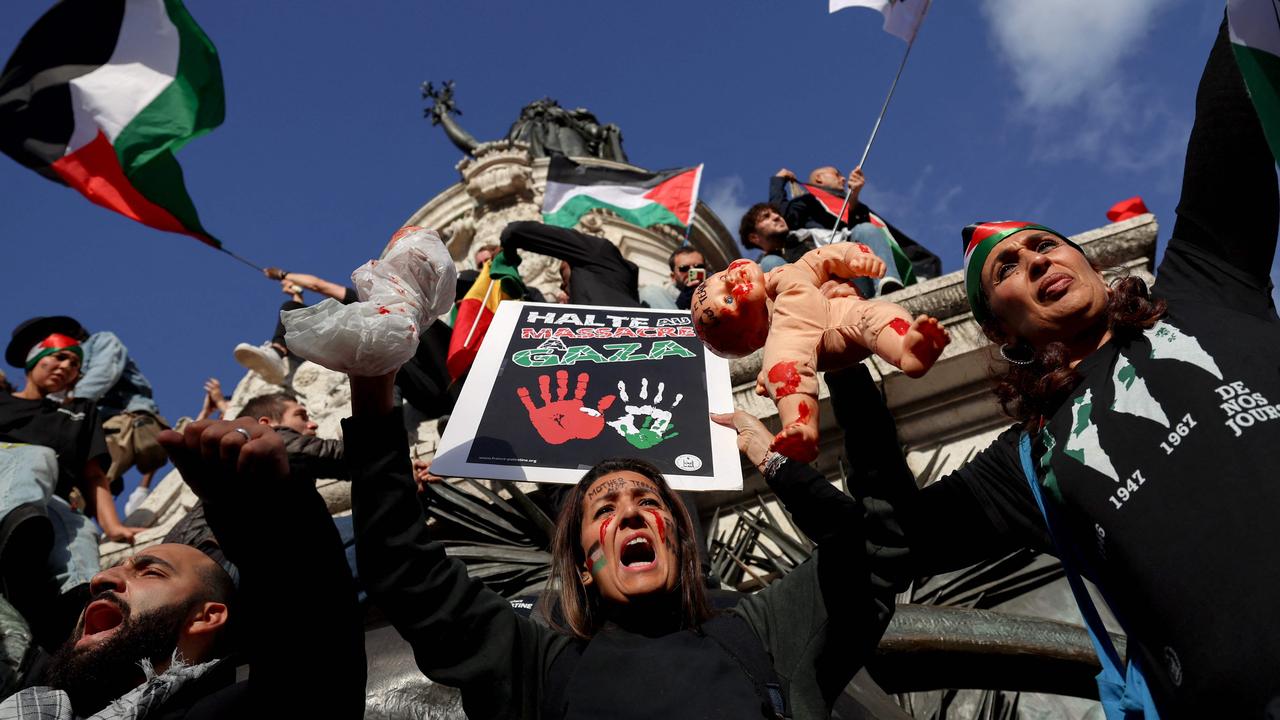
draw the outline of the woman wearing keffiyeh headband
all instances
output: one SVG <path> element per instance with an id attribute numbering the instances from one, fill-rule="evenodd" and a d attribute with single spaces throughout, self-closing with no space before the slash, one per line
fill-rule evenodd
<path id="1" fill-rule="evenodd" d="M 75 338 L 84 333 L 78 322 L 69 317 L 41 317 L 24 322 L 16 328 L 4 355 L 8 364 L 25 369 L 26 383 L 20 391 L 0 395 L 0 590 L 28 620 L 40 644 L 56 648 L 69 623 L 60 614 L 77 594 L 82 592 L 99 565 L 99 531 L 90 518 L 96 519 L 106 539 L 131 543 L 138 529 L 125 526 L 117 513 L 105 471 L 109 456 L 95 406 L 86 399 L 57 400 L 78 381 L 85 352 Z M 85 499 L 87 515 L 70 507 L 71 490 L 78 489 Z"/>
<path id="2" fill-rule="evenodd" d="M 28 376 L 30 386 L 35 385 L 40 387 L 46 395 L 64 390 L 72 385 L 78 377 L 84 357 L 83 349 L 77 340 L 69 336 L 58 333 L 52 333 L 37 343 L 28 351 L 24 367 Z"/>
<path id="3" fill-rule="evenodd" d="M 1280 329 L 1270 282 L 1280 218 L 1275 162 L 1223 25 L 1200 81 L 1177 215 L 1152 288 L 1122 267 L 1109 282 L 1075 242 L 1047 226 L 1018 221 L 980 222 L 963 229 L 965 292 L 975 319 L 998 350 L 996 396 L 1015 423 L 966 464 L 918 491 L 897 447 L 888 410 L 857 408 L 867 424 L 844 427 L 864 478 L 887 472 L 912 493 L 898 512 L 916 577 L 941 574 L 1025 548 L 1053 551 L 1063 562 L 1104 669 L 1097 677 L 1107 718 L 1200 717 L 1261 717 L 1280 706 L 1274 663 L 1280 659 L 1279 582 L 1261 579 L 1255 568 L 1272 566 L 1280 548 L 1280 527 L 1274 522 L 1280 491 L 1274 472 L 1280 458 Z M 1080 577 L 1088 577 L 1128 636 L 1126 658 L 1121 660 Z M 1133 218 L 1110 232 L 1119 242 L 1152 219 Z M 833 405 L 847 401 L 828 375 Z M 865 437 L 888 436 L 874 447 Z M 1259 2 L 1268 19 L 1274 8 Z"/>

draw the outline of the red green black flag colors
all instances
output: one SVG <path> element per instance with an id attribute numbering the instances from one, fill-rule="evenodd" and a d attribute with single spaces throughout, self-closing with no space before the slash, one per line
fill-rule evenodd
<path id="1" fill-rule="evenodd" d="M 634 225 L 645 227 L 660 224 L 669 224 L 685 229 L 692 223 L 701 177 L 702 166 L 649 172 L 580 165 L 563 156 L 553 156 L 550 161 L 543 203 L 544 222 L 550 225 L 572 228 L 583 214 L 597 208 L 608 209 Z"/>
<path id="2" fill-rule="evenodd" d="M 182 171 L 172 153 L 223 122 L 225 108 L 221 71 L 215 48 L 179 0 L 62 0 L 41 17 L 23 38 L 0 74 L 0 150 L 40 174 L 77 190 L 93 202 L 154 228 L 190 235 L 217 248 L 221 244 L 205 231 L 185 188 Z"/>

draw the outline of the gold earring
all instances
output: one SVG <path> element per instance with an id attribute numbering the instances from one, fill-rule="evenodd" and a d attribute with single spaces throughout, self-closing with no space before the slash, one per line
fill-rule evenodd
<path id="1" fill-rule="evenodd" d="M 590 585 L 593 581 L 593 577 L 591 573 L 587 571 L 582 571 L 580 577 L 581 581 L 584 586 Z"/>

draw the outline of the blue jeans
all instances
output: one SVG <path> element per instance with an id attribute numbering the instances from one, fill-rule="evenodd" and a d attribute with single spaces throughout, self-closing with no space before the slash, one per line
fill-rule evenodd
<path id="1" fill-rule="evenodd" d="M 61 593 L 80 585 L 85 584 L 100 570 L 97 527 L 84 515 L 70 507 L 66 500 L 53 494 L 58 475 L 56 455 L 52 449 L 42 446 L 0 442 L 0 521 L 20 505 L 31 503 L 44 507 L 52 523 L 54 534 L 54 544 L 48 560 L 48 572 L 56 581 Z"/>
<path id="2" fill-rule="evenodd" d="M 858 224 L 851 229 L 849 241 L 867 245 L 877 257 L 884 261 L 887 269 L 882 279 L 864 278 L 854 279 L 854 284 L 865 299 L 880 295 L 880 288 L 890 280 L 896 281 L 898 288 L 902 287 L 903 283 L 896 265 L 895 259 L 887 238 L 888 231 L 868 222 Z"/>

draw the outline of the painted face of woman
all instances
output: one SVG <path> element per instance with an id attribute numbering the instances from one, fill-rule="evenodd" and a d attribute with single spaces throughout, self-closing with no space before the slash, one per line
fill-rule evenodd
<path id="1" fill-rule="evenodd" d="M 680 567 L 675 520 L 653 481 L 636 472 L 620 471 L 606 475 L 593 482 L 583 498 L 580 542 L 585 556 L 583 582 L 595 585 L 603 600 L 618 604 L 625 604 L 638 598 L 671 591 L 676 587 Z"/>
<path id="2" fill-rule="evenodd" d="M 992 314 L 996 317 L 1007 341 L 1024 341 L 1038 348 L 1053 341 L 1069 343 L 1105 322 L 1109 288 L 1101 274 L 1094 270 L 1085 256 L 1052 233 L 1032 229 L 1015 233 L 1001 241 L 987 257 L 982 270 L 982 287 Z"/>
<path id="3" fill-rule="evenodd" d="M 79 377 L 81 362 L 78 356 L 70 351 L 61 351 L 42 357 L 28 373 L 29 382 L 39 389 L 42 395 L 46 395 L 63 391 L 71 387 Z"/>

